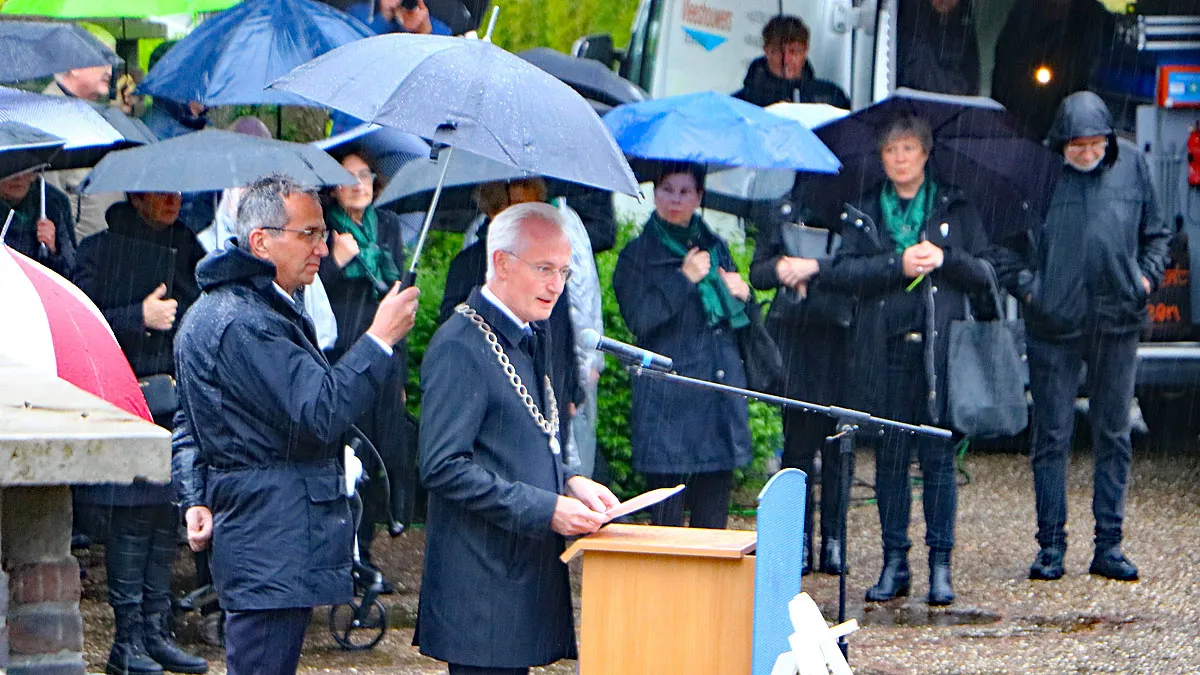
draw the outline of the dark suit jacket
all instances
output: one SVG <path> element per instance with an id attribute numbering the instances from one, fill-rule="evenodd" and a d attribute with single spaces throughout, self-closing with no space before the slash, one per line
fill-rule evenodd
<path id="1" fill-rule="evenodd" d="M 422 365 L 422 407 L 419 463 L 421 479 L 427 489 L 426 552 L 417 630 L 414 640 L 426 655 L 453 663 L 500 668 L 520 668 L 575 657 L 574 628 L 567 568 L 559 559 L 565 541 L 549 528 L 559 494 L 563 494 L 568 474 L 561 457 L 551 453 L 547 438 L 518 396 L 477 325 L 457 313 L 442 324 L 428 346 Z M 466 301 L 486 321 L 544 414 L 550 414 L 536 380 L 534 361 L 520 349 L 521 329 L 477 290 Z"/>

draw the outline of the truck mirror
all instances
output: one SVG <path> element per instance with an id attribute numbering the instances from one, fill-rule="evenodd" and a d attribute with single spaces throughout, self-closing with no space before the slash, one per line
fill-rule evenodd
<path id="1" fill-rule="evenodd" d="M 580 37 L 573 44 L 571 52 L 573 56 L 599 61 L 610 69 L 616 57 L 611 34 L 593 34 Z"/>

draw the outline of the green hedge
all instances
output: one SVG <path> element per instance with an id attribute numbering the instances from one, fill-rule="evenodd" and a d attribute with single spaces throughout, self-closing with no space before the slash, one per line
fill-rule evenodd
<path id="1" fill-rule="evenodd" d="M 501 0 L 491 4 L 499 7 L 500 11 L 493 37 L 495 43 L 513 52 L 535 47 L 549 47 L 568 53 L 573 42 L 583 35 L 594 33 L 611 33 L 616 45 L 623 45 L 628 42 L 633 18 L 638 4 L 637 0 Z M 488 10 L 481 30 L 485 30 L 492 10 Z"/>
<path id="2" fill-rule="evenodd" d="M 599 381 L 597 438 L 599 450 L 608 461 L 612 478 L 611 487 L 623 498 L 636 494 L 643 489 L 642 478 L 632 471 L 629 418 L 631 409 L 631 392 L 628 372 L 610 361 Z M 436 321 L 445 286 L 445 277 L 451 260 L 461 247 L 462 235 L 443 232 L 431 232 L 422 257 L 418 279 L 421 295 L 417 323 L 409 337 L 410 381 L 410 409 L 417 411 L 420 405 L 419 368 L 425 349 L 436 328 Z M 753 401 L 750 405 L 750 423 L 754 452 L 754 462 L 737 476 L 738 485 L 760 480 L 765 472 L 766 459 L 783 444 L 779 410 Z M 635 342 L 623 321 L 610 283 L 619 251 L 637 234 L 638 226 L 625 222 L 619 229 L 617 245 L 611 250 L 598 255 L 597 262 L 602 288 L 602 303 L 606 335 L 621 341 Z M 747 273 L 752 250 L 745 246 L 733 245 L 732 251 L 743 276 Z"/>

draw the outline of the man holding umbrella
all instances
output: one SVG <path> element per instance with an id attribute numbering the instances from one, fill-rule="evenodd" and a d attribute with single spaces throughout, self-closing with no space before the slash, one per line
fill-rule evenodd
<path id="1" fill-rule="evenodd" d="M 4 241 L 16 250 L 50 268 L 69 279 L 73 272 L 75 261 L 75 246 L 74 222 L 70 213 L 70 202 L 66 195 L 53 186 L 46 185 L 44 194 L 31 188 L 38 179 L 36 171 L 27 171 L 0 180 L 0 217 L 7 217 L 8 212 L 12 210 L 13 220 Z"/>
<path id="2" fill-rule="evenodd" d="M 1000 270 L 1012 293 L 1025 303 L 1030 387 L 1033 399 L 1032 458 L 1040 550 L 1028 574 L 1032 580 L 1056 580 L 1064 575 L 1063 558 L 1066 547 L 1066 470 L 1071 448 L 1080 368 L 1086 362 L 1089 380 L 1089 412 L 1095 455 L 1093 510 L 1095 518 L 1094 555 L 1088 572 L 1110 579 L 1129 581 L 1138 579 L 1138 569 L 1121 551 L 1125 488 L 1132 455 L 1129 411 L 1134 390 L 1137 343 L 1146 319 L 1146 299 L 1162 281 L 1171 229 L 1161 219 L 1145 159 L 1133 144 L 1117 138 L 1107 106 L 1098 95 L 1084 91 L 1070 95 L 1062 102 L 1047 141 L 1066 163 L 1043 224 L 1031 236 L 1015 245 L 1016 255 L 1000 260 Z"/>

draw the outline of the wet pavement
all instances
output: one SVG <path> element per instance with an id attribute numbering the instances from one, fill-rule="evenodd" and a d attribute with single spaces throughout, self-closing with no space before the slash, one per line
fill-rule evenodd
<path id="1" fill-rule="evenodd" d="M 956 550 L 953 565 L 956 604 L 933 611 L 921 601 L 928 586 L 919 495 L 914 497 L 911 562 L 914 575 L 911 597 L 865 607 L 863 592 L 876 578 L 881 562 L 877 510 L 869 500 L 874 468 L 870 452 L 859 452 L 849 530 L 847 616 L 858 618 L 863 628 L 849 637 L 850 663 L 858 674 L 1129 673 L 1193 674 L 1200 670 L 1200 452 L 1194 447 L 1173 455 L 1136 452 L 1129 490 L 1124 550 L 1140 568 L 1142 580 L 1134 584 L 1110 581 L 1086 574 L 1091 552 L 1091 454 L 1078 451 L 1072 460 L 1069 479 L 1070 546 L 1066 556 L 1067 575 L 1058 582 L 1032 582 L 1025 577 L 1035 554 L 1033 496 L 1028 460 L 1023 454 L 994 452 L 968 454 L 964 465 L 972 481 L 960 487 Z M 411 645 L 424 535 L 415 529 L 393 540 L 379 538 L 374 555 L 387 576 L 401 587 L 398 594 L 384 597 L 391 627 L 374 650 L 344 653 L 328 633 L 328 608 L 318 608 L 310 628 L 300 672 L 349 672 L 379 674 L 445 673 L 445 666 L 420 656 Z M 90 670 L 102 671 L 112 633 L 112 614 L 104 600 L 103 550 L 98 547 L 80 559 L 89 574 L 81 604 L 85 618 L 87 659 Z M 804 578 L 804 587 L 831 621 L 838 615 L 838 577 L 816 574 Z M 224 673 L 220 649 L 200 644 L 200 617 L 187 613 L 180 625 L 181 641 L 211 660 L 213 673 Z M 182 588 L 189 585 L 193 564 L 181 557 L 177 576 Z M 564 674 L 576 672 L 574 662 L 564 662 L 534 672 Z M 733 518 L 734 528 L 753 528 L 753 519 Z M 572 578 L 578 585 L 578 566 Z"/>

